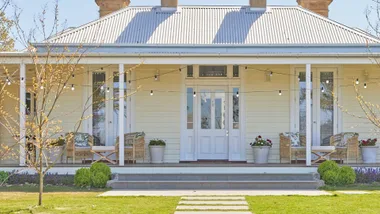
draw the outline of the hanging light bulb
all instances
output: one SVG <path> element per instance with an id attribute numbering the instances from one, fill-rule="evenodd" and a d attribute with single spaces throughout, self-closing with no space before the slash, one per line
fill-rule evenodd
<path id="1" fill-rule="evenodd" d="M 279 96 L 283 95 L 282 94 L 282 91 L 280 89 L 279 91 Z"/>
<path id="2" fill-rule="evenodd" d="M 111 92 L 110 91 L 110 88 L 108 86 L 107 88 L 107 93 Z"/>
<path id="3" fill-rule="evenodd" d="M 156 74 L 154 77 L 155 81 L 159 80 L 158 79 L 158 76 Z"/>
<path id="4" fill-rule="evenodd" d="M 330 82 L 327 78 L 326 83 L 326 84 L 330 84 L 328 83 Z"/>
<path id="5" fill-rule="evenodd" d="M 236 97 L 239 97 L 239 91 L 236 92 Z"/>
<path id="6" fill-rule="evenodd" d="M 43 84 L 42 86 L 41 84 L 40 89 L 43 90 L 44 88 Z"/>
<path id="7" fill-rule="evenodd" d="M 104 85 L 103 85 L 99 88 L 102 90 L 104 90 Z"/>
<path id="8" fill-rule="evenodd" d="M 271 70 L 270 75 L 271 78 L 273 76 L 273 72 Z"/>
<path id="9" fill-rule="evenodd" d="M 245 66 L 246 71 L 248 68 L 248 66 Z"/>
<path id="10" fill-rule="evenodd" d="M 180 67 L 179 69 L 180 73 L 182 70 Z"/>
<path id="11" fill-rule="evenodd" d="M 21 77 L 21 82 L 24 82 L 24 77 Z"/>
<path id="12" fill-rule="evenodd" d="M 131 80 L 129 80 L 128 83 L 131 84 Z"/>
<path id="13" fill-rule="evenodd" d="M 359 83 L 359 79 L 357 79 L 356 82 L 357 86 Z"/>
<path id="14" fill-rule="evenodd" d="M 196 92 L 194 91 L 193 96 L 195 99 L 196 95 Z"/>
<path id="15" fill-rule="evenodd" d="M 74 84 L 72 84 L 71 90 L 74 91 L 75 89 Z"/>
<path id="16" fill-rule="evenodd" d="M 321 90 L 322 93 L 326 92 L 325 91 L 324 87 L 322 87 Z"/>
<path id="17" fill-rule="evenodd" d="M 364 83 L 364 87 L 366 90 L 367 86 L 367 83 Z"/>
<path id="18" fill-rule="evenodd" d="M 66 89 L 67 87 L 65 82 L 63 88 Z"/>
<path id="19" fill-rule="evenodd" d="M 298 81 L 302 80 L 301 79 L 300 75 L 298 75 Z"/>
<path id="20" fill-rule="evenodd" d="M 10 80 L 6 83 L 9 85 L 11 85 L 11 81 Z"/>
<path id="21" fill-rule="evenodd" d="M 72 74 L 72 78 L 75 78 L 75 74 Z"/>
<path id="22" fill-rule="evenodd" d="M 151 90 L 150 95 L 151 96 L 153 96 L 153 90 Z"/>

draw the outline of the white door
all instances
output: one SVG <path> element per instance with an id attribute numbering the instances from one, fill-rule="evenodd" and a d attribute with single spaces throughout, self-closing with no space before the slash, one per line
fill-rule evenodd
<path id="1" fill-rule="evenodd" d="M 337 108 L 333 94 L 337 91 L 336 71 L 329 69 L 316 68 L 312 70 L 312 102 L 311 106 L 312 112 L 312 145 L 318 146 L 321 145 L 329 145 L 330 137 L 337 132 Z M 299 90 L 296 101 L 296 105 L 298 109 L 297 114 L 297 122 L 300 135 L 306 135 L 306 85 L 305 72 L 300 70 L 297 74 L 299 80 L 296 81 L 298 85 L 297 89 Z"/>
<path id="2" fill-rule="evenodd" d="M 119 135 L 118 131 L 119 121 L 119 101 L 118 97 L 119 91 L 119 79 L 117 74 L 114 70 L 105 71 L 93 72 L 91 77 L 92 81 L 92 91 L 90 92 L 92 95 L 92 134 L 94 137 L 94 144 L 98 146 L 110 146 L 115 145 L 116 139 Z M 125 103 L 125 109 L 124 124 L 125 132 L 126 134 L 127 122 L 127 113 L 126 108 L 127 104 Z M 125 84 L 124 88 L 126 88 L 126 79 L 124 79 Z"/>
<path id="3" fill-rule="evenodd" d="M 198 160 L 228 160 L 228 97 L 226 93 L 228 92 L 228 87 L 201 87 L 199 91 L 198 100 L 198 144 Z"/>

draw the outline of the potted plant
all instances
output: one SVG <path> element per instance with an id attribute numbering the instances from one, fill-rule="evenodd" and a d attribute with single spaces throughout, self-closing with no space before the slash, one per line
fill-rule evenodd
<path id="1" fill-rule="evenodd" d="M 164 161 L 164 156 L 165 148 L 166 144 L 164 140 L 156 139 L 152 139 L 154 140 L 150 140 L 149 145 L 149 149 L 150 153 L 151 163 L 163 163 Z"/>
<path id="2" fill-rule="evenodd" d="M 65 144 L 65 140 L 63 137 L 59 137 L 58 139 L 52 141 L 47 149 L 47 154 L 50 160 L 49 161 L 49 162 L 58 163 L 63 161 L 61 161 L 63 154 L 63 148 Z"/>
<path id="3" fill-rule="evenodd" d="M 362 153 L 362 157 L 363 163 L 376 163 L 376 159 L 377 155 L 378 146 L 376 146 L 377 140 L 376 138 L 372 139 L 371 138 L 369 139 L 360 141 L 359 146 L 361 147 Z"/>
<path id="4" fill-rule="evenodd" d="M 266 139 L 262 138 L 263 137 L 259 135 L 259 136 L 255 138 L 254 142 L 250 143 L 250 145 L 253 149 L 254 161 L 256 164 L 263 164 L 268 163 L 269 151 L 272 146 L 272 142 L 270 139 Z"/>

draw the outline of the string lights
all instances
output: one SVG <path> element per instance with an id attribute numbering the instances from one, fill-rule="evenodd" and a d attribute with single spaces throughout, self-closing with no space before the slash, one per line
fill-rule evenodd
<path id="1" fill-rule="evenodd" d="M 74 84 L 72 84 L 71 90 L 74 91 L 75 89 Z"/>
<path id="2" fill-rule="evenodd" d="M 322 87 L 321 90 L 322 93 L 326 92 L 325 91 L 324 87 Z"/>
<path id="3" fill-rule="evenodd" d="M 153 96 L 153 90 L 150 91 L 150 96 Z"/>
<path id="4" fill-rule="evenodd" d="M 364 89 L 368 88 L 367 87 L 367 83 L 364 83 Z"/>
<path id="5" fill-rule="evenodd" d="M 279 96 L 282 96 L 282 90 L 279 90 Z"/>
<path id="6" fill-rule="evenodd" d="M 356 85 L 359 85 L 360 81 L 359 83 L 359 79 L 356 79 L 356 83 L 355 81 Z"/>
<path id="7" fill-rule="evenodd" d="M 194 90 L 193 97 L 195 98 L 197 96 L 195 91 Z"/>
<path id="8" fill-rule="evenodd" d="M 236 97 L 239 97 L 239 91 L 236 92 Z"/>

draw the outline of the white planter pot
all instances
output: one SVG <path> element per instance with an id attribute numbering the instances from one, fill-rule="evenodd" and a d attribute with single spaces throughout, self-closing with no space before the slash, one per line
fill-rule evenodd
<path id="1" fill-rule="evenodd" d="M 377 154 L 378 146 L 363 146 L 362 148 L 361 146 L 362 153 L 362 157 L 363 163 L 376 163 Z"/>
<path id="2" fill-rule="evenodd" d="M 162 163 L 164 162 L 164 158 L 165 146 L 149 146 L 150 155 L 151 161 L 151 163 Z"/>
<path id="3" fill-rule="evenodd" d="M 253 149 L 254 161 L 257 164 L 264 164 L 268 163 L 268 159 L 269 155 L 270 146 L 252 146 Z"/>

